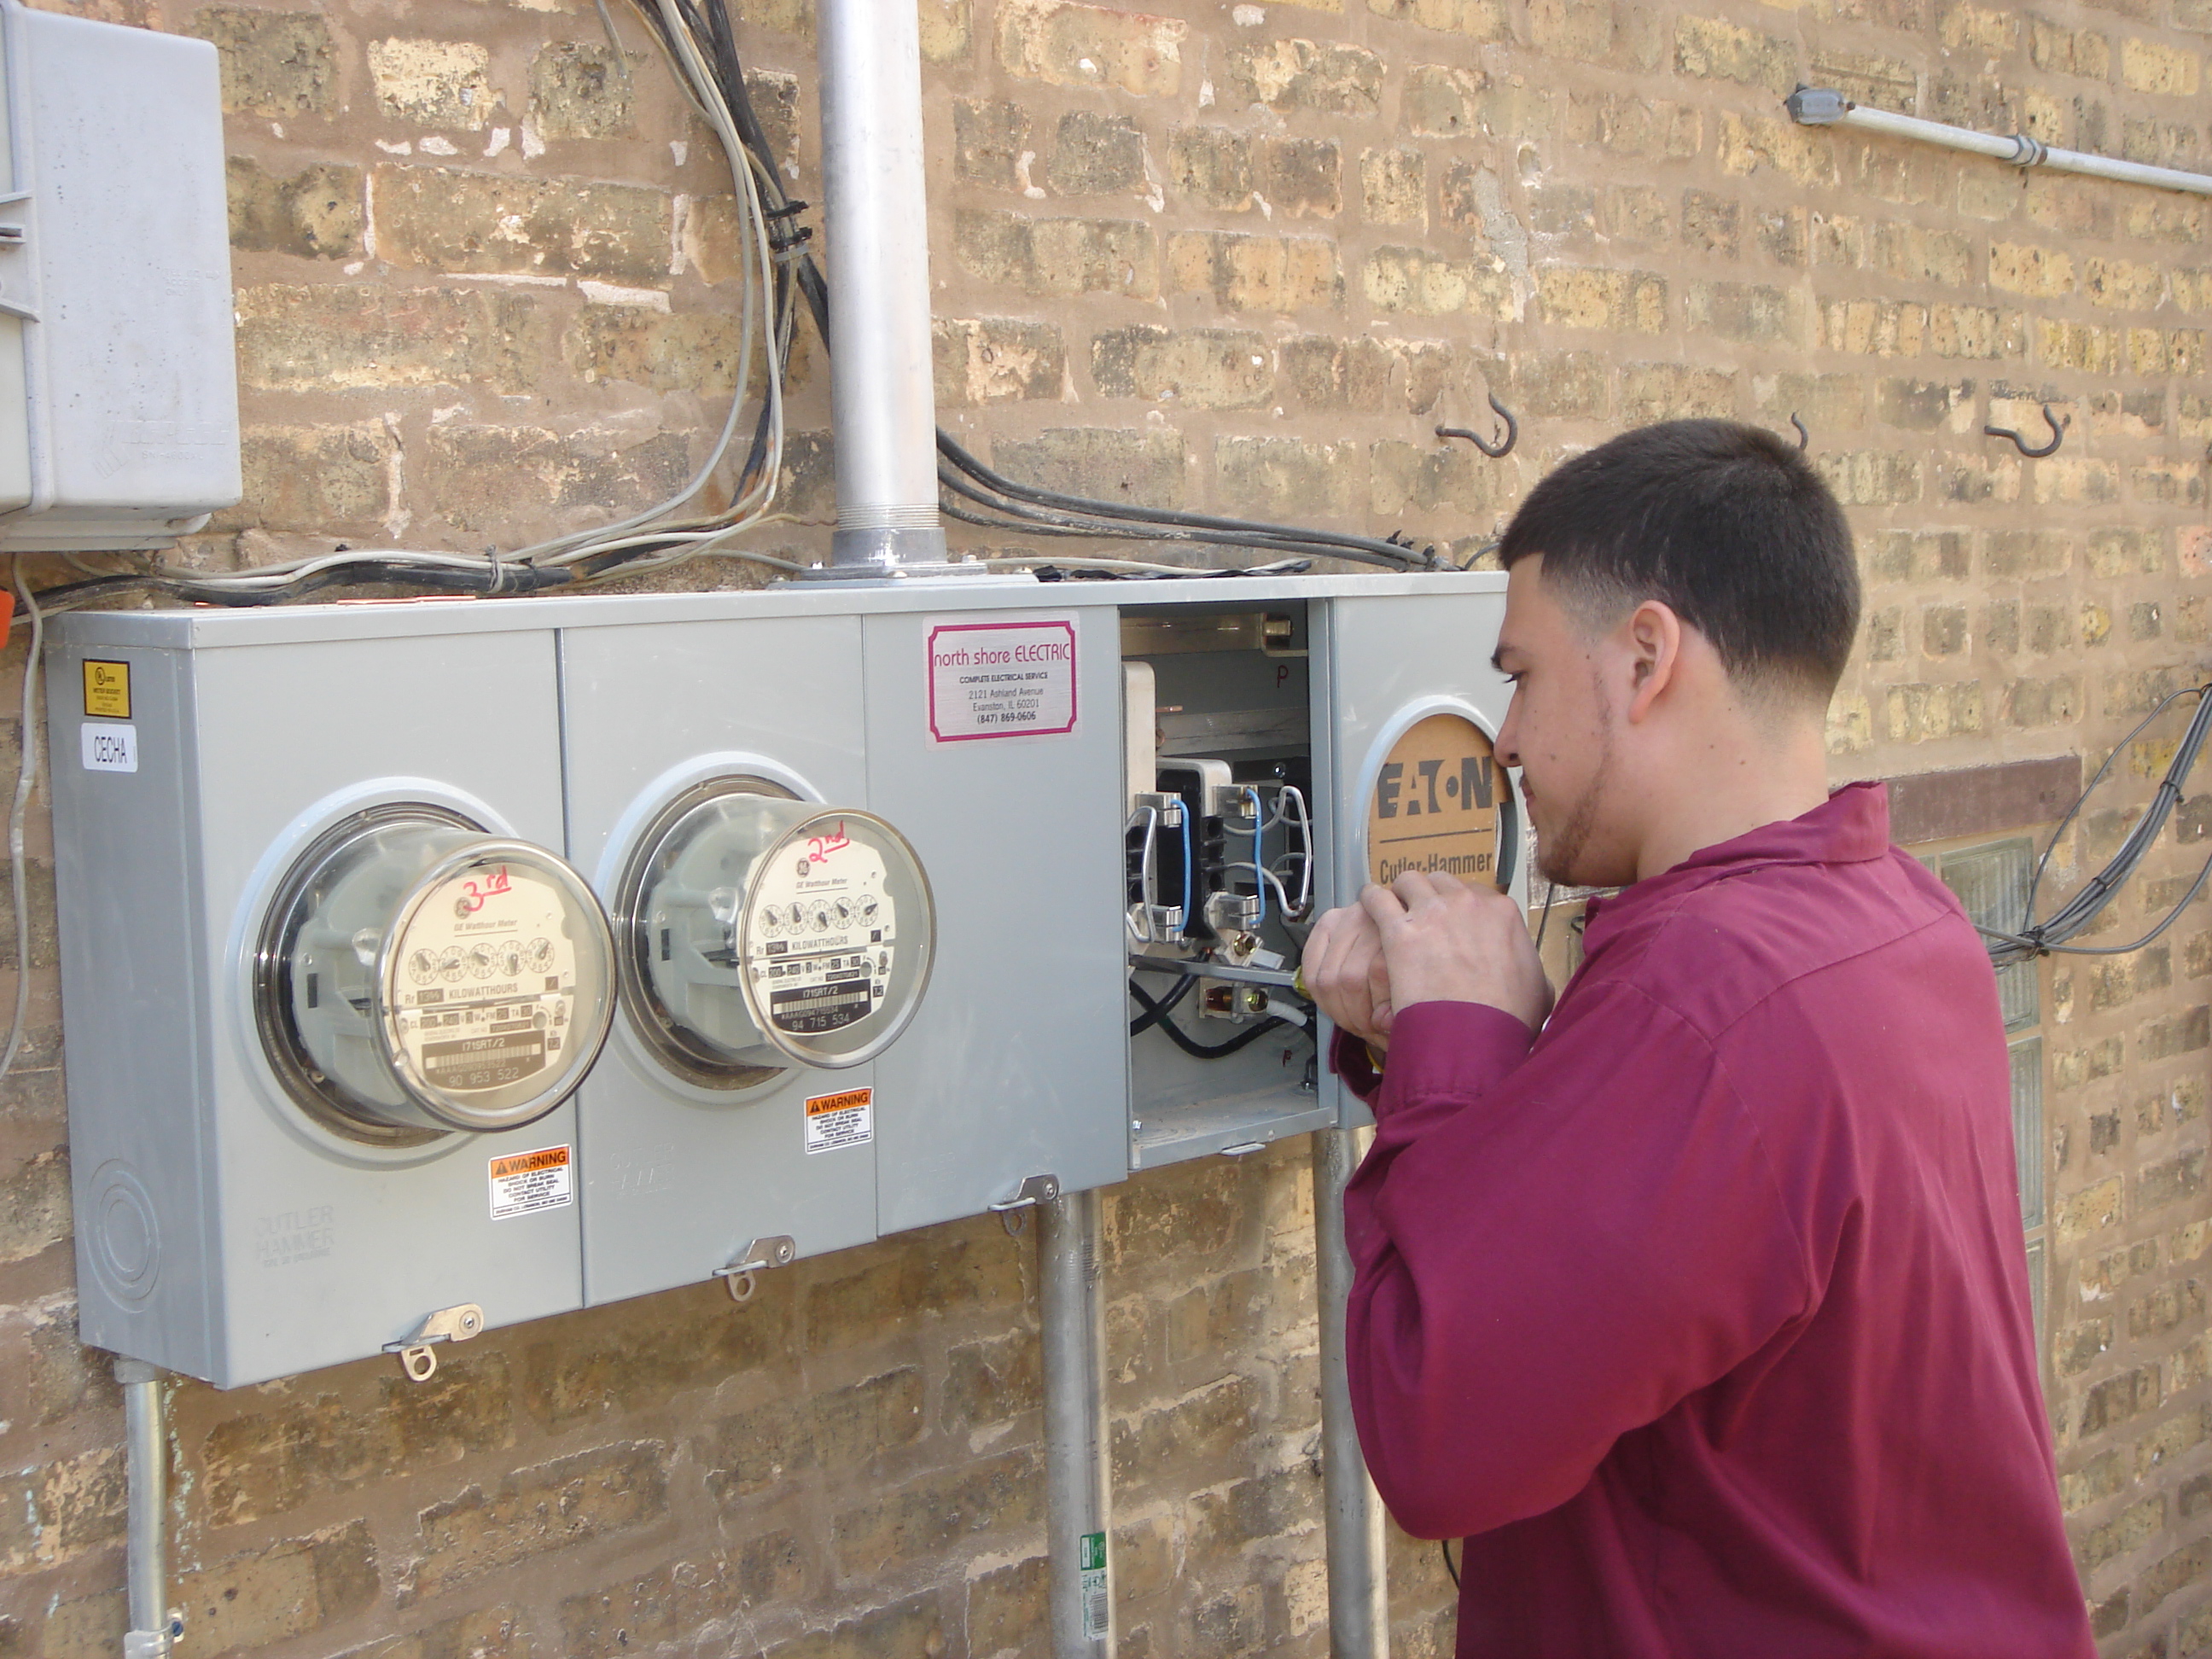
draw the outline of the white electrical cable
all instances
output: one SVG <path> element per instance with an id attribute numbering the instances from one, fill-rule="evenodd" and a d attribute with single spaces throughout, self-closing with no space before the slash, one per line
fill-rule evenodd
<path id="1" fill-rule="evenodd" d="M 336 567 L 381 564 L 452 569 L 477 575 L 510 565 L 563 569 L 641 545 L 664 548 L 662 554 L 630 561 L 583 580 L 612 580 L 706 556 L 735 558 L 787 573 L 804 568 L 794 562 L 726 545 L 730 538 L 769 520 L 781 479 L 786 433 L 781 351 L 794 321 L 795 302 L 779 313 L 774 302 L 776 255 L 758 184 L 758 163 L 746 149 L 701 46 L 672 0 L 637 0 L 657 11 L 668 33 L 654 34 L 687 100 L 715 133 L 728 161 L 743 232 L 740 350 L 728 412 L 705 459 L 681 489 L 656 505 L 606 525 L 554 538 L 516 550 L 487 556 L 395 549 L 366 549 L 280 561 L 233 573 L 185 572 L 152 562 L 148 574 L 205 590 L 242 594 L 273 592 Z M 761 351 L 767 434 L 759 476 L 743 493 L 718 512 L 672 517 L 707 488 L 727 458 L 745 408 L 757 349 Z M 601 3 L 602 21 L 626 75 L 628 63 Z"/>
<path id="2" fill-rule="evenodd" d="M 14 918 L 17 979 L 11 1024 L 4 1051 L 0 1051 L 0 1079 L 9 1074 L 26 1038 L 30 989 L 32 947 L 27 890 L 25 830 L 29 805 L 36 785 L 40 751 L 37 708 L 43 638 L 43 614 L 23 575 L 21 555 L 13 561 L 12 583 L 27 613 L 30 627 L 21 694 L 19 775 L 9 818 L 8 840 Z"/>

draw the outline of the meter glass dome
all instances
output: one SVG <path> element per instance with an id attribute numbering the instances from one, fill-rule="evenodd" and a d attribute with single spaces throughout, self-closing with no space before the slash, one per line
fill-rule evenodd
<path id="1" fill-rule="evenodd" d="M 755 1085 L 793 1063 L 826 1069 L 857 1065 L 879 1053 L 906 1027 L 927 983 L 935 930 L 929 884 L 910 846 L 890 824 L 866 813 L 825 811 L 759 779 L 726 778 L 698 787 L 672 803 L 644 835 L 617 901 L 626 997 L 648 1046 L 680 1076 L 703 1087 L 732 1090 Z"/>
<path id="2" fill-rule="evenodd" d="M 574 1090 L 603 1045 L 613 1008 L 612 943 L 601 909 L 580 876 L 550 852 L 483 832 L 439 809 L 401 805 L 360 814 L 320 838 L 300 860 L 271 907 L 255 963 L 254 1006 L 265 1050 L 288 1091 L 313 1118 L 352 1138 L 381 1145 L 417 1145 L 447 1131 L 488 1132 L 518 1127 L 549 1113 Z"/>

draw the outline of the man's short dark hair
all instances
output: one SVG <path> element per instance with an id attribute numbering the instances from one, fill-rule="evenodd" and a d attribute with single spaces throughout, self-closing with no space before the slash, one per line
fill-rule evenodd
<path id="1" fill-rule="evenodd" d="M 1504 532 L 1498 552 L 1504 565 L 1541 553 L 1544 582 L 1588 608 L 1613 614 L 1650 599 L 1664 603 L 1711 643 L 1730 677 L 1747 686 L 1826 699 L 1840 679 L 1856 631 L 1861 591 L 1850 533 L 1838 503 L 1813 466 L 1790 442 L 1763 428 L 1713 418 L 1668 422 L 1632 430 L 1565 462 L 1537 483 Z"/>

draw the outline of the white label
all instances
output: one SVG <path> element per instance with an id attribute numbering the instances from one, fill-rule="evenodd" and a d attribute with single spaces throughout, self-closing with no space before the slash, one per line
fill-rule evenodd
<path id="1" fill-rule="evenodd" d="M 805 1151 L 809 1154 L 870 1144 L 872 1138 L 872 1088 L 862 1087 L 822 1097 L 810 1097 L 805 1101 Z"/>
<path id="2" fill-rule="evenodd" d="M 1075 623 L 1070 619 L 934 624 L 927 631 L 928 675 L 927 722 L 933 740 L 939 743 L 1066 733 L 1073 731 L 1077 717 Z"/>
<path id="3" fill-rule="evenodd" d="M 423 1085 L 445 1095 L 463 1095 L 508 1087 L 562 1066 L 563 1047 L 572 1037 L 577 1001 L 576 951 L 568 929 L 568 899 L 562 889 L 532 871 L 503 862 L 483 864 L 443 883 L 418 906 L 393 948 L 399 959 L 395 1034 L 407 1063 Z"/>
<path id="4" fill-rule="evenodd" d="M 118 723 L 86 723 L 81 726 L 82 765 L 85 769 L 135 774 L 138 768 L 135 725 Z"/>
<path id="5" fill-rule="evenodd" d="M 1103 1641 L 1109 1632 L 1109 1591 L 1104 1533 L 1084 1534 L 1080 1540 L 1079 1562 L 1079 1588 L 1084 1640 Z"/>
<path id="6" fill-rule="evenodd" d="M 880 850 L 845 836 L 842 822 L 833 833 L 810 839 L 804 852 L 789 850 L 775 866 L 758 872 L 753 887 L 745 966 L 757 1001 L 778 1031 L 801 1036 L 819 1036 L 850 1026 L 872 1014 L 885 998 L 895 949 L 896 916 Z"/>
<path id="7" fill-rule="evenodd" d="M 573 1201 L 573 1163 L 571 1146 L 563 1145 L 522 1153 L 495 1157 L 488 1162 L 492 1219 L 508 1218 L 565 1206 Z"/>

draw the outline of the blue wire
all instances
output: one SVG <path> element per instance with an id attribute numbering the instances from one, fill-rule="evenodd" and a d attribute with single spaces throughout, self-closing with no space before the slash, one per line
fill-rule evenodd
<path id="1" fill-rule="evenodd" d="M 1182 913 L 1185 919 L 1184 926 L 1187 931 L 1192 921 L 1191 909 L 1193 890 L 1191 813 L 1187 804 L 1181 813 L 1181 829 L 1182 849 Z"/>
<path id="2" fill-rule="evenodd" d="M 1264 925 L 1267 915 L 1267 882 L 1261 873 L 1265 868 L 1261 854 L 1262 827 L 1264 815 L 1256 789 L 1248 787 L 1245 792 L 1250 802 L 1255 822 L 1253 846 L 1253 864 L 1255 886 L 1260 902 L 1259 915 L 1254 926 Z"/>

